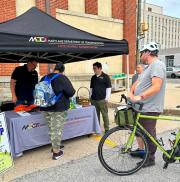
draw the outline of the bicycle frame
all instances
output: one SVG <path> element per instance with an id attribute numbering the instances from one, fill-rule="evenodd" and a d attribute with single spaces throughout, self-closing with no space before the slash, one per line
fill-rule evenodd
<path id="1" fill-rule="evenodd" d="M 139 120 L 140 118 L 151 119 L 165 120 L 174 121 L 172 120 L 180 121 L 180 117 L 176 117 L 162 116 L 150 116 L 144 115 L 140 113 L 138 113 L 135 122 L 132 133 L 131 134 L 126 145 L 126 147 L 125 151 L 127 151 L 130 146 L 132 146 L 133 140 L 134 142 L 135 133 L 138 127 L 139 128 L 140 128 L 145 134 L 157 147 L 159 149 L 165 154 L 168 159 L 174 158 L 172 159 L 176 160 L 180 160 L 180 157 L 173 157 L 174 152 L 177 146 L 179 141 L 180 141 L 180 128 L 176 136 L 175 144 L 174 144 L 170 154 L 168 153 L 167 152 L 159 143 L 155 138 L 151 136 L 147 130 L 139 123 Z"/>

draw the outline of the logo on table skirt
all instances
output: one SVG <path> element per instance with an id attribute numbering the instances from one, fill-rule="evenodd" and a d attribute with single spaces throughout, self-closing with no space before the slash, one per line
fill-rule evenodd
<path id="1" fill-rule="evenodd" d="M 4 129 L 0 124 L 0 136 L 3 135 Z"/>
<path id="2" fill-rule="evenodd" d="M 22 128 L 22 130 L 32 129 L 41 127 L 47 125 L 45 123 L 41 124 L 43 123 L 29 123 L 28 125 L 24 125 Z"/>
<path id="3" fill-rule="evenodd" d="M 0 124 L 0 144 L 3 140 L 3 137 L 4 129 Z"/>

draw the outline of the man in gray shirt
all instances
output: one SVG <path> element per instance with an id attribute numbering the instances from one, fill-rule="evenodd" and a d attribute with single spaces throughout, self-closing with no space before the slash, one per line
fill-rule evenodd
<path id="1" fill-rule="evenodd" d="M 139 101 L 143 103 L 144 103 L 143 107 L 141 112 L 146 115 L 152 116 L 158 116 L 163 112 L 164 102 L 165 91 L 166 79 L 166 69 L 164 64 L 158 59 L 158 54 L 159 50 L 157 44 L 153 42 L 151 42 L 143 47 L 140 51 L 141 55 L 141 62 L 148 65 L 138 79 L 133 85 L 130 92 L 129 96 L 131 100 L 135 102 Z M 156 138 L 156 120 L 154 119 L 142 119 L 141 117 L 140 122 L 145 129 L 154 137 Z M 147 167 L 155 165 L 155 154 L 157 147 L 148 139 L 150 154 L 147 161 L 144 165 L 144 167 Z M 144 148 L 142 141 L 138 140 L 139 148 L 142 149 Z"/>

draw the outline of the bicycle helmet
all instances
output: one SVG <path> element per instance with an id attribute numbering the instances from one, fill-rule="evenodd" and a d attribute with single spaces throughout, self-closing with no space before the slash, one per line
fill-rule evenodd
<path id="1" fill-rule="evenodd" d="M 140 50 L 140 52 L 149 51 L 150 52 L 159 51 L 159 48 L 157 43 L 155 42 L 151 42 L 143 46 Z"/>

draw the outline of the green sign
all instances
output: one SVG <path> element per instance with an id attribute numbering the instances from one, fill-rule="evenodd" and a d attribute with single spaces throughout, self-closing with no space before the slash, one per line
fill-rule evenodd
<path id="1" fill-rule="evenodd" d="M 13 159 L 11 155 L 10 145 L 9 140 L 7 128 L 6 123 L 5 115 L 4 113 L 0 113 L 0 174 L 3 173 L 13 166 Z"/>

